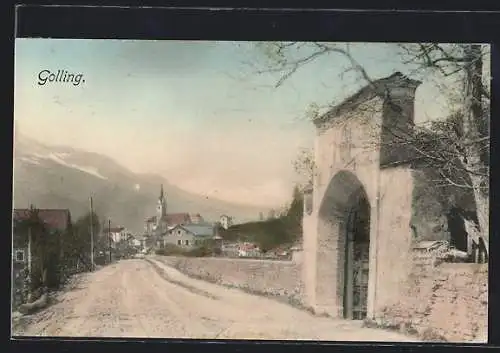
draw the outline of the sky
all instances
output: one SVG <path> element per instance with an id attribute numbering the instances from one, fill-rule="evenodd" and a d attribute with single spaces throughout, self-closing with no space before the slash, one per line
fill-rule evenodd
<path id="1" fill-rule="evenodd" d="M 345 59 L 334 55 L 321 57 L 300 69 L 278 88 L 273 85 L 280 77 L 279 73 L 256 73 L 261 68 L 266 67 L 266 53 L 254 42 L 236 42 L 28 39 L 15 39 L 15 122 L 17 132 L 47 144 L 65 145 L 107 155 L 134 172 L 158 173 L 175 185 L 188 191 L 242 204 L 271 207 L 280 206 L 289 202 L 297 178 L 292 163 L 300 149 L 313 147 L 314 127 L 304 116 L 310 104 L 326 104 L 343 100 L 362 86 L 354 73 L 342 74 L 349 64 Z M 352 45 L 352 53 L 372 77 L 380 78 L 398 71 L 413 75 L 413 67 L 403 64 L 395 53 L 394 44 L 359 44 Z M 417 122 L 437 118 L 446 114 L 446 100 L 438 88 L 424 77 L 424 82 L 417 91 L 415 113 Z M 65 70 L 74 74 L 82 73 L 84 81 L 78 85 L 50 82 L 39 86 L 38 77 L 41 70 Z"/>

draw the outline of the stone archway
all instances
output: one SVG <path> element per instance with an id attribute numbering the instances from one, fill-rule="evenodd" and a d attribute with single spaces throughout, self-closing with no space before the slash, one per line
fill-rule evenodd
<path id="1" fill-rule="evenodd" d="M 318 221 L 318 278 L 317 303 L 332 314 L 349 319 L 363 319 L 367 316 L 368 296 L 369 263 L 370 233 L 370 219 L 371 207 L 364 187 L 354 173 L 345 170 L 337 173 L 330 182 L 320 207 Z M 322 278 L 329 279 L 322 282 Z"/>
<path id="2" fill-rule="evenodd" d="M 304 250 L 302 272 L 304 287 L 304 303 L 316 312 L 338 317 L 375 319 L 385 308 L 395 302 L 408 275 L 411 262 L 410 252 L 412 240 L 411 219 L 413 209 L 414 171 L 407 162 L 413 155 L 405 140 L 396 139 L 390 132 L 394 128 L 410 134 L 413 128 L 414 103 L 415 93 L 421 82 L 410 79 L 398 72 L 388 77 L 375 81 L 324 114 L 313 119 L 316 129 L 313 187 L 304 206 L 303 229 L 303 242 Z M 368 290 L 362 291 L 359 302 L 354 294 L 356 266 L 358 265 L 354 259 L 355 248 L 370 248 L 363 253 L 365 258 L 369 255 L 368 266 Z M 362 231 L 353 226 L 362 222 L 369 223 L 369 231 Z M 366 268 L 363 281 L 363 290 L 366 289 Z"/>

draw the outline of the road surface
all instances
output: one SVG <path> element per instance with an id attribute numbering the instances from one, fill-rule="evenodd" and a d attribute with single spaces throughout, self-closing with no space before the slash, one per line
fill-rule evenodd
<path id="1" fill-rule="evenodd" d="M 12 334 L 26 336 L 108 337 L 233 339 L 284 339 L 307 340 L 384 341 L 415 341 L 415 339 L 390 331 L 361 327 L 361 321 L 336 320 L 324 317 L 316 317 L 309 313 L 264 297 L 251 295 L 235 289 L 230 289 L 187 277 L 176 270 L 153 260 L 134 259 L 121 261 L 80 277 L 76 287 L 58 295 L 55 304 L 29 318 L 26 326 Z"/>

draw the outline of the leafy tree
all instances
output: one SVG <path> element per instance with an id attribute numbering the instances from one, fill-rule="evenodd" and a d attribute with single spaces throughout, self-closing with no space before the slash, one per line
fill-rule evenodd
<path id="1" fill-rule="evenodd" d="M 226 240 L 231 240 L 248 241 L 256 243 L 264 253 L 279 246 L 285 244 L 290 244 L 301 238 L 302 232 L 303 196 L 300 187 L 296 186 L 294 189 L 291 202 L 284 212 L 279 215 L 274 214 L 266 220 L 233 225 L 230 229 L 221 231 L 221 236 Z"/>
<path id="2" fill-rule="evenodd" d="M 292 201 L 284 218 L 287 226 L 287 230 L 290 235 L 291 240 L 296 241 L 302 237 L 303 204 L 304 202 L 303 193 L 299 186 L 294 186 Z"/>
<path id="3" fill-rule="evenodd" d="M 290 242 L 291 237 L 286 228 L 286 224 L 282 218 L 273 218 L 275 219 L 270 219 L 264 222 L 259 222 L 252 230 L 254 243 L 255 241 L 263 252 L 266 252 L 280 245 L 285 244 Z"/>
<path id="4" fill-rule="evenodd" d="M 90 258 L 91 248 L 91 226 L 93 231 L 94 247 L 94 256 L 105 249 L 105 241 L 99 236 L 101 228 L 98 215 L 93 212 L 92 216 L 89 212 L 77 220 L 73 225 L 71 233 L 66 234 L 67 237 L 64 242 L 65 246 L 64 249 L 65 257 L 69 262 L 68 266 L 75 267 L 79 263 L 84 264 L 87 268 L 91 268 Z"/>

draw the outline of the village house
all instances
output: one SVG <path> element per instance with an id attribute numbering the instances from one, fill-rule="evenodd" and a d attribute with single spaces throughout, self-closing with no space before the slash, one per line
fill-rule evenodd
<path id="1" fill-rule="evenodd" d="M 219 222 L 222 227 L 223 228 L 227 230 L 228 228 L 232 226 L 233 222 L 232 217 L 231 217 L 227 215 L 221 215 L 220 218 Z"/>
<path id="2" fill-rule="evenodd" d="M 127 231 L 125 227 L 117 226 L 119 227 L 104 228 L 103 232 L 105 236 L 110 236 L 112 240 L 114 243 L 118 243 L 122 241 L 123 240 L 127 240 L 128 231 Z"/>
<path id="3" fill-rule="evenodd" d="M 244 242 L 246 243 L 239 244 L 238 251 L 238 256 L 241 257 L 257 257 L 261 255 L 261 252 L 258 246 L 252 243 Z"/>
<path id="4" fill-rule="evenodd" d="M 137 248 L 139 249 L 143 249 L 145 246 L 145 241 L 146 237 L 142 235 L 137 235 L 132 237 L 131 244 L 132 246 Z"/>
<path id="5" fill-rule="evenodd" d="M 21 222 L 29 220 L 31 209 L 13 209 L 13 249 L 12 253 L 13 269 L 12 273 L 13 277 L 12 287 L 13 293 L 13 304 L 19 303 L 23 300 L 22 295 L 22 289 L 24 285 L 24 280 L 22 273 L 26 270 L 30 271 L 38 259 L 33 257 L 32 243 L 30 241 L 30 228 L 20 227 Z M 38 217 L 44 224 L 48 232 L 47 236 L 57 236 L 61 237 L 56 244 L 59 244 L 59 257 L 63 256 L 61 244 L 63 233 L 71 228 L 71 215 L 69 209 L 38 209 Z"/>
<path id="6" fill-rule="evenodd" d="M 125 242 L 126 240 L 127 245 L 131 247 L 134 246 L 135 241 L 135 237 L 132 233 L 128 232 L 127 231 L 125 238 Z"/>
<path id="7" fill-rule="evenodd" d="M 214 236 L 214 228 L 210 225 L 201 225 L 191 224 L 189 225 L 177 225 L 171 228 L 162 238 L 164 247 L 167 244 L 171 244 L 179 246 L 186 248 L 191 248 L 202 245 L 206 241 L 212 239 Z"/>
<path id="8" fill-rule="evenodd" d="M 257 245 L 250 242 L 232 242 L 222 241 L 220 246 L 221 250 L 223 256 L 230 257 L 259 257 L 263 254 L 260 249 Z"/>

